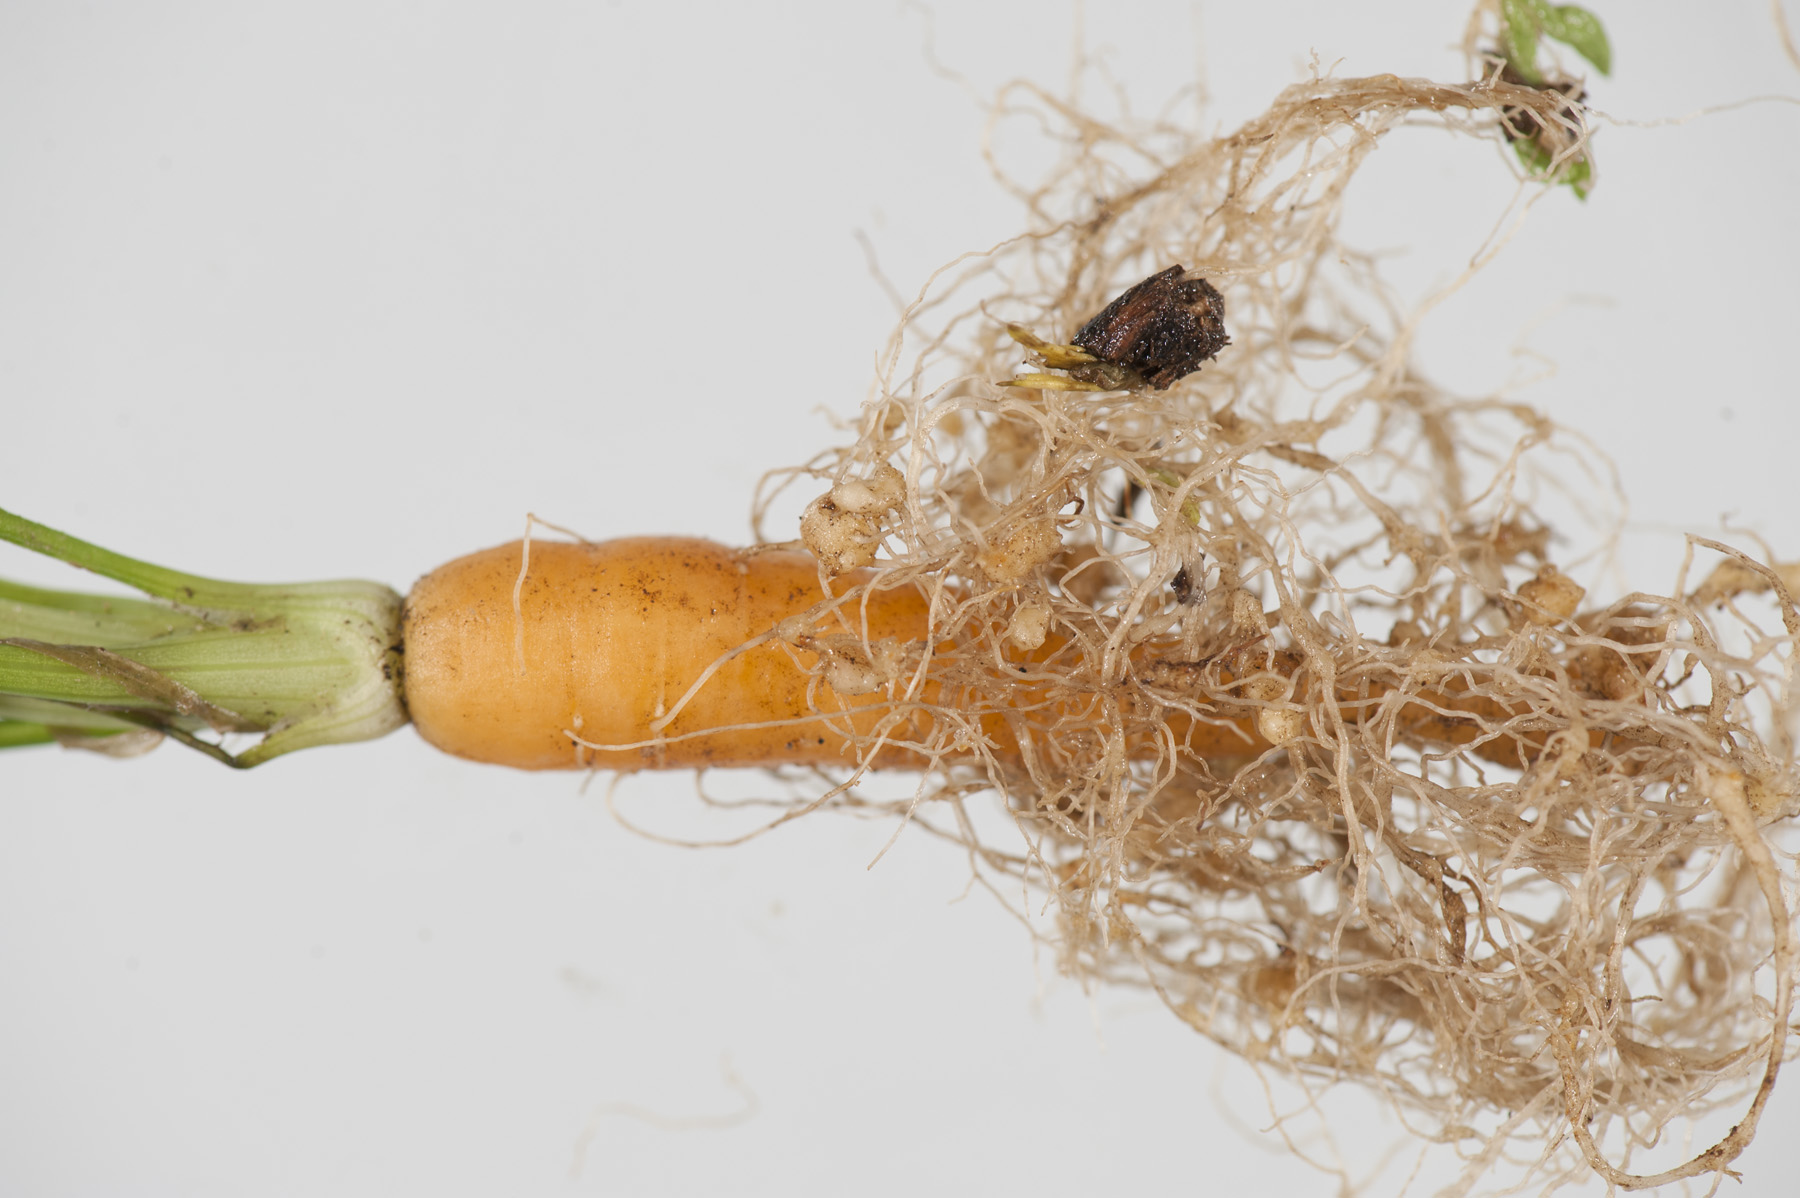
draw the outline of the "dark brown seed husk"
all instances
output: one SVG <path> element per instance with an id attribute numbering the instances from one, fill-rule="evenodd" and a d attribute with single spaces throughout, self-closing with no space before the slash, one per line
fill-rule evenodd
<path id="1" fill-rule="evenodd" d="M 1224 302 L 1220 293 L 1202 277 L 1185 277 L 1185 268 L 1177 264 L 1149 277 L 1122 293 L 1080 329 L 1071 343 L 1105 362 L 1131 370 L 1153 389 L 1162 390 L 1216 356 L 1230 341 L 1224 329 Z"/>

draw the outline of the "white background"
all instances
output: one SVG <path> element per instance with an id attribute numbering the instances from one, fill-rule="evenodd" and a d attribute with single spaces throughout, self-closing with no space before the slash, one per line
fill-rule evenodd
<path id="1" fill-rule="evenodd" d="M 856 234 L 908 294 L 936 264 L 1014 232 L 1020 216 L 984 175 L 972 93 L 932 70 L 925 43 L 980 96 L 1018 74 L 1061 86 L 1078 23 L 1060 3 L 903 8 L 844 4 L 26 4 L 0 4 L 0 504 L 112 547 L 192 571 L 255 580 L 365 576 L 403 586 L 441 561 L 518 535 L 528 509 L 597 537 L 667 530 L 741 541 L 754 478 L 832 440 L 821 411 L 852 412 L 894 315 Z M 376 744 L 300 754 L 243 775 L 171 746 L 133 763 L 38 749 L 0 759 L 0 1194 L 872 1193 L 1333 1193 L 1335 1184 L 1280 1149 L 1255 1081 L 1137 992 L 1081 995 L 990 897 L 971 894 L 957 853 L 917 835 L 866 871 L 890 827 L 820 816 L 733 851 L 678 851 L 627 834 L 574 776 L 526 776 L 444 759 L 404 731 Z M 1667 587 L 1674 532 L 1736 522 L 1800 557 L 1794 490 L 1800 108 L 1771 102 L 1675 125 L 1605 128 L 1593 200 L 1550 196 L 1490 273 L 1426 320 L 1420 350 L 1428 371 L 1468 394 L 1506 388 L 1599 439 L 1620 461 L 1649 588 Z M 1208 128 L 1230 128 L 1303 73 L 1310 52 L 1341 73 L 1459 74 L 1460 4 L 1095 4 L 1084 39 L 1148 109 L 1205 71 Z M 1592 90 L 1606 113 L 1648 123 L 1799 85 L 1762 2 L 1731 5 L 1605 4 L 1618 73 Z M 1454 274 L 1514 196 L 1501 150 L 1407 130 L 1378 155 L 1348 212 L 1352 239 L 1395 251 L 1395 275 L 1415 298 Z M 1793 1192 L 1799 1077 L 1771 1106 L 1763 1140 L 1742 1160 L 1747 1198 Z M 729 824 L 694 810 L 690 778 L 639 777 L 621 799 L 645 823 L 706 833 Z M 8 550 L 0 574 L 70 586 L 85 580 Z M 623 1112 L 625 1104 L 692 1124 L 667 1128 Z M 1398 1133 L 1373 1115 L 1360 1149 Z"/>

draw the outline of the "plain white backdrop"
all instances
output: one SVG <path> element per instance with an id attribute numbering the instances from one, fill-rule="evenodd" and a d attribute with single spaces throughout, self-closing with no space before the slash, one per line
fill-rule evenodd
<path id="1" fill-rule="evenodd" d="M 832 440 L 823 412 L 853 412 L 895 313 L 867 258 L 909 295 L 938 263 L 1013 233 L 1021 216 L 983 173 L 977 100 L 1014 75 L 1061 87 L 1078 36 L 1147 110 L 1201 78 L 1209 105 L 1176 104 L 1205 128 L 1228 129 L 1309 69 L 1457 76 L 1462 5 L 1140 3 L 948 5 L 543 3 L 67 4 L 0 5 L 0 505 L 127 552 L 196 572 L 254 580 L 361 576 L 404 586 L 441 561 L 518 535 L 528 510 L 598 537 L 665 530 L 742 541 L 754 479 Z M 404 731 L 377 744 L 299 754 L 243 775 L 171 746 L 132 763 L 39 749 L 0 758 L 0 1193 L 28 1195 L 1336 1192 L 1278 1143 L 1257 1081 L 1135 991 L 1084 993 L 1066 981 L 945 845 L 911 835 L 870 872 L 890 827 L 822 815 L 733 851 L 681 851 L 627 834 L 576 776 L 526 776 L 445 759 Z M 1595 437 L 1617 457 L 1632 506 L 1631 584 L 1665 588 L 1681 530 L 1754 529 L 1783 557 L 1800 556 L 1794 488 L 1800 107 L 1773 101 L 1671 122 L 1757 95 L 1800 93 L 1765 3 L 1731 5 L 1607 4 L 1617 79 L 1598 82 L 1600 184 L 1588 204 L 1552 195 L 1492 270 L 1424 322 L 1419 353 L 1428 372 L 1469 395 L 1507 390 Z M 1415 299 L 1454 276 L 1515 196 L 1501 150 L 1412 129 L 1376 155 L 1345 219 Z M 1742 1164 L 1749 1198 L 1792 1193 L 1800 1078 L 1791 1079 Z M 704 834 L 730 822 L 697 810 L 689 777 L 638 777 L 620 798 L 645 823 Z M 87 581 L 10 550 L 0 575 L 69 586 Z M 1347 1148 L 1365 1162 L 1399 1129 L 1365 1114 Z"/>

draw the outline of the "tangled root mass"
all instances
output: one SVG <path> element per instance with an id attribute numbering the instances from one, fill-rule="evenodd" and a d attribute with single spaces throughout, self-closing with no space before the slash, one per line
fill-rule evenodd
<path id="1" fill-rule="evenodd" d="M 1369 262 L 1338 242 L 1339 203 L 1366 157 L 1401 123 L 1429 123 L 1497 142 L 1522 121 L 1560 130 L 1570 154 L 1586 152 L 1582 110 L 1563 91 L 1519 86 L 1494 71 L 1466 86 L 1384 77 L 1301 83 L 1231 135 L 1203 141 L 1162 130 L 1122 133 L 1021 84 L 1001 98 L 1063 132 L 1064 159 L 1042 189 L 1021 188 L 1033 223 L 1019 238 L 941 271 L 907 314 L 852 442 L 776 479 L 825 478 L 833 488 L 808 510 L 804 537 L 837 580 L 852 629 L 858 594 L 916 587 L 933 605 L 929 643 L 861 647 L 893 699 L 886 724 L 863 742 L 866 763 L 910 762 L 926 771 L 918 819 L 997 791 L 1025 836 L 1022 851 L 978 844 L 980 868 L 1021 879 L 1052 896 L 1064 965 L 1080 975 L 1154 987 L 1177 1016 L 1235 1053 L 1315 1083 L 1361 1082 L 1401 1107 L 1410 1125 L 1468 1158 L 1464 1190 L 1504 1158 L 1553 1183 L 1595 1173 L 1630 1189 L 1723 1170 L 1749 1140 L 1786 1046 L 1793 958 L 1779 832 L 1800 808 L 1789 736 L 1797 618 L 1786 572 L 1698 539 L 1670 594 L 1631 593 L 1598 603 L 1555 564 L 1545 498 L 1583 452 L 1542 413 L 1510 400 L 1452 398 L 1408 367 L 1408 338 Z M 1009 323 L 1059 345 L 1126 288 L 1179 263 L 1223 293 L 1230 343 L 1214 361 L 1173 384 L 1098 392 L 1004 385 L 1027 362 Z M 1676 1121 L 1729 1105 L 1737 1126 L 1704 1152 L 1665 1143 Z"/>

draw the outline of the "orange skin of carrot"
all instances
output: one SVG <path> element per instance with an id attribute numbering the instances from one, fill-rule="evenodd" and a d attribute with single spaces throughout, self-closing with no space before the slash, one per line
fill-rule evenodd
<path id="1" fill-rule="evenodd" d="M 609 751 L 583 747 L 570 733 L 593 745 L 633 745 L 657 739 L 651 722 L 669 712 L 714 660 L 825 599 L 814 558 L 794 551 L 746 552 L 692 538 L 645 537 L 590 544 L 534 541 L 516 615 L 513 596 L 522 560 L 518 541 L 446 564 L 417 583 L 407 601 L 404 619 L 405 689 L 411 720 L 428 743 L 460 757 L 526 769 L 599 768 L 611 770 L 855 763 L 842 729 L 849 722 L 866 735 L 891 701 L 884 692 L 844 698 L 805 672 L 816 660 L 775 641 L 754 647 L 725 663 L 662 731 L 663 743 Z M 869 640 L 925 638 L 927 604 L 915 591 L 877 592 L 867 604 L 849 603 L 815 627 L 816 634 L 859 634 L 866 609 Z M 707 733 L 707 729 L 771 721 L 774 726 Z M 523 670 L 516 638 L 523 620 Z"/>
<path id="2" fill-rule="evenodd" d="M 659 734 L 652 723 L 672 709 L 715 660 L 826 599 L 813 557 L 792 551 L 748 552 L 693 538 L 645 537 L 598 543 L 534 542 L 515 610 L 522 547 L 518 541 L 457 559 L 421 579 L 407 600 L 404 618 L 404 688 L 412 721 L 427 742 L 458 757 L 526 769 L 634 769 L 856 764 L 845 728 L 868 737 L 892 703 L 886 691 L 844 697 L 810 673 L 817 657 L 774 639 L 744 651 L 723 664 Z M 841 606 L 812 631 L 916 643 L 928 637 L 927 603 L 916 591 L 900 588 Z M 1504 722 L 1509 714 L 1492 700 L 1439 694 L 1419 696 L 1450 716 L 1412 701 L 1399 713 L 1399 732 L 1409 739 L 1467 745 L 1481 737 L 1481 721 Z M 1216 724 L 1170 713 L 1170 732 L 1198 757 L 1242 761 L 1270 749 L 1251 714 L 1241 710 Z M 1493 738 L 1474 749 L 1482 757 L 1518 767 L 1537 758 L 1546 736 Z M 982 731 L 1002 756 L 1019 751 L 1003 719 L 983 718 Z M 1372 688 L 1359 696 L 1340 694 L 1348 720 L 1386 689 Z M 888 749 L 875 764 L 918 765 L 908 755 Z M 935 704 L 945 697 L 929 683 L 922 701 Z"/>

